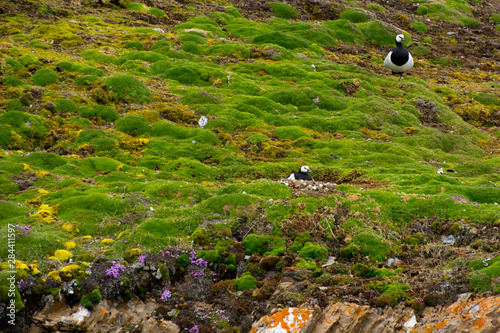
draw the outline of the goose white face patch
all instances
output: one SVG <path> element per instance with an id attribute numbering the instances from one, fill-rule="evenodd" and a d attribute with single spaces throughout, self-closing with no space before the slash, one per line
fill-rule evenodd
<path id="1" fill-rule="evenodd" d="M 398 43 L 402 43 L 404 40 L 405 42 L 404 35 L 402 34 L 400 34 L 396 36 L 396 40 Z"/>
<path id="2" fill-rule="evenodd" d="M 300 168 L 300 172 L 305 173 L 310 173 L 311 171 L 309 167 L 307 166 L 303 166 Z"/>

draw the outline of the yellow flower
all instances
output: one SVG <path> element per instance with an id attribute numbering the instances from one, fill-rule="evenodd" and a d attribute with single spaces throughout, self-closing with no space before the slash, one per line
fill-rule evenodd
<path id="1" fill-rule="evenodd" d="M 55 259 L 56 259 L 60 261 L 67 261 L 74 256 L 73 255 L 71 252 L 70 252 L 66 250 L 56 250 L 54 255 Z"/>
<path id="2" fill-rule="evenodd" d="M 61 279 L 59 275 L 59 271 L 53 271 L 49 273 L 48 272 L 48 277 L 52 279 L 53 280 L 57 281 L 61 281 Z"/>
<path id="3" fill-rule="evenodd" d="M 103 239 L 100 243 L 100 245 L 101 247 L 108 246 L 114 242 L 114 240 L 112 239 Z"/>
<path id="4" fill-rule="evenodd" d="M 63 246 L 69 251 L 75 248 L 76 247 L 76 243 L 72 241 L 68 241 L 68 242 L 63 243 Z"/>

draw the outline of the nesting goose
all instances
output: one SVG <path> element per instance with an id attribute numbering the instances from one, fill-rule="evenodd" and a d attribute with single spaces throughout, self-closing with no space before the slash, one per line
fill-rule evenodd
<path id="1" fill-rule="evenodd" d="M 405 39 L 403 34 L 398 34 L 395 39 L 397 47 L 392 49 L 385 58 L 384 65 L 388 68 L 392 70 L 392 74 L 400 74 L 400 77 L 398 81 L 402 79 L 403 73 L 409 70 L 413 67 L 414 63 L 411 55 L 409 51 L 402 47 L 402 43 Z"/>
<path id="2" fill-rule="evenodd" d="M 311 171 L 309 167 L 307 166 L 302 166 L 299 171 L 291 174 L 288 178 L 290 180 L 313 180 L 313 179 L 310 175 Z"/>

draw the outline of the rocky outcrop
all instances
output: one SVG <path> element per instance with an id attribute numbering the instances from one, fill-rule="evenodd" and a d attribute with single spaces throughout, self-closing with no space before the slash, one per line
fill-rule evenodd
<path id="1" fill-rule="evenodd" d="M 84 331 L 89 332 L 109 331 L 122 327 L 135 328 L 137 331 L 151 333 L 178 333 L 181 329 L 173 323 L 162 318 L 155 318 L 153 315 L 159 304 L 152 301 L 142 301 L 136 298 L 127 302 L 119 303 L 114 303 L 104 300 L 95 305 L 94 309 L 91 311 L 80 305 L 71 307 L 67 303 L 65 297 L 58 300 L 54 300 L 53 296 L 48 296 L 49 298 L 44 309 L 35 314 L 32 319 L 33 323 L 28 331 L 32 333 L 45 332 Z"/>
<path id="2" fill-rule="evenodd" d="M 476 298 L 471 294 L 462 294 L 456 302 L 447 307 L 429 307 L 418 317 L 411 308 L 402 306 L 393 308 L 387 307 L 383 309 L 343 302 L 334 303 L 321 312 L 315 312 L 306 308 L 287 308 L 281 311 L 277 311 L 273 315 L 264 317 L 254 324 L 252 332 L 259 333 L 284 332 L 303 333 L 339 333 L 358 332 L 371 333 L 394 332 L 410 332 L 414 333 L 435 332 L 445 333 L 460 332 L 473 332 L 492 333 L 500 331 L 500 296 L 492 297 Z"/>

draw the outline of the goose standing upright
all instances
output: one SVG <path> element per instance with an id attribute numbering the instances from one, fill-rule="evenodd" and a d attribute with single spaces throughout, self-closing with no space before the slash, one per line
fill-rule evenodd
<path id="1" fill-rule="evenodd" d="M 403 73 L 404 73 L 412 68 L 414 64 L 413 59 L 409 51 L 402 47 L 402 42 L 406 40 L 404 39 L 404 34 L 400 34 L 395 37 L 396 43 L 396 48 L 393 48 L 387 55 L 383 64 L 388 68 L 392 70 L 392 74 L 400 74 L 400 77 L 398 81 L 402 79 Z"/>

